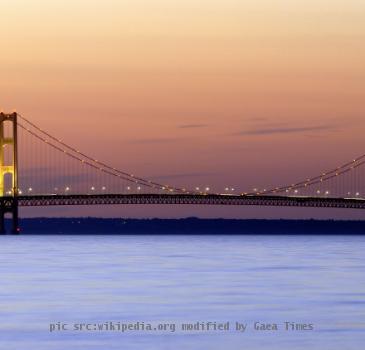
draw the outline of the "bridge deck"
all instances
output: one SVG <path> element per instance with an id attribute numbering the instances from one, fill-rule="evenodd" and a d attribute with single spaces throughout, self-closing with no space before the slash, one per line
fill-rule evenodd
<path id="1" fill-rule="evenodd" d="M 223 205 L 240 206 L 244 205 L 257 206 L 275 206 L 298 207 L 346 208 L 351 209 L 365 209 L 365 199 L 343 198 L 296 197 L 276 196 L 259 196 L 241 195 L 237 196 L 229 195 L 206 195 L 184 194 L 114 194 L 92 195 L 83 195 L 72 194 L 68 195 L 50 195 L 18 196 L 18 205 L 23 207 L 42 206 L 84 205 L 188 205 Z M 14 198 L 10 197 L 1 197 L 2 205 L 6 207 L 13 205 Z"/>

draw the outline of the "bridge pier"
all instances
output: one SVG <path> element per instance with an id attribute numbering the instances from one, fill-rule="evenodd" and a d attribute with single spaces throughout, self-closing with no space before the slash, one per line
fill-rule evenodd
<path id="1" fill-rule="evenodd" d="M 7 213 L 11 213 L 12 215 L 11 233 L 14 234 L 19 234 L 20 230 L 19 227 L 18 206 L 18 202 L 17 198 L 11 197 L 3 197 L 0 201 L 0 234 L 6 234 L 5 219 L 6 212 Z"/>
<path id="2" fill-rule="evenodd" d="M 5 213 L 2 208 L 0 211 L 0 233 L 1 235 L 6 233 L 5 226 Z"/>
<path id="3" fill-rule="evenodd" d="M 15 197 L 13 201 L 12 212 L 12 226 L 11 233 L 14 234 L 19 234 L 20 232 L 19 224 L 18 207 L 18 201 L 16 197 Z"/>

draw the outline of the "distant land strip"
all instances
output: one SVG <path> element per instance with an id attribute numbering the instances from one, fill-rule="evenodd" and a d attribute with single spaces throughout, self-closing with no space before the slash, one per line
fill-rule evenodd
<path id="1" fill-rule="evenodd" d="M 173 219 L 135 219 L 113 218 L 84 218 L 25 218 L 21 220 L 21 234 L 44 234 L 91 235 L 99 234 L 112 235 L 139 235 L 143 234 L 154 235 L 281 235 L 361 235 L 365 235 L 365 221 L 321 220 L 293 220 L 229 219 L 205 219 L 195 218 Z"/>

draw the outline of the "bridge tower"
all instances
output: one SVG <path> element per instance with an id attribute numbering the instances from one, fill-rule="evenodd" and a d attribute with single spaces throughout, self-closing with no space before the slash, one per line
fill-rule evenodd
<path id="1" fill-rule="evenodd" d="M 0 233 L 5 233 L 5 213 L 12 213 L 12 233 L 16 234 L 19 232 L 18 219 L 18 202 L 17 198 L 18 194 L 18 151 L 17 128 L 17 113 L 15 112 L 8 114 L 0 112 Z M 11 193 L 5 193 L 5 174 L 11 174 L 12 178 L 12 189 Z M 5 151 L 8 146 L 12 146 L 11 159 L 8 161 L 5 157 Z M 9 130 L 11 125 L 11 131 L 9 134 L 5 134 L 5 127 L 6 123 L 10 123 Z"/>

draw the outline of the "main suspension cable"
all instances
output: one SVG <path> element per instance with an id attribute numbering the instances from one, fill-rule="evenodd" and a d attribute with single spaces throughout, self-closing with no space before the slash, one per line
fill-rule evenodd
<path id="1" fill-rule="evenodd" d="M 146 186 L 155 188 L 158 187 L 162 190 L 171 192 L 186 193 L 195 192 L 193 191 L 189 191 L 184 188 L 178 188 L 167 185 L 165 185 L 149 180 L 144 179 L 118 169 L 96 159 L 91 157 L 75 148 L 67 144 L 61 140 L 55 137 L 32 122 L 26 118 L 19 114 L 18 115 L 19 117 L 38 131 L 65 147 L 72 152 L 94 163 L 98 164 L 98 166 L 94 166 L 94 168 L 100 169 L 100 165 L 101 166 L 109 170 L 108 174 L 114 174 L 110 172 L 115 172 L 124 176 L 123 179 Z M 32 135 L 37 137 L 36 133 L 32 133 L 30 129 L 18 123 L 21 127 L 32 134 Z M 49 141 L 40 137 L 39 137 L 42 141 L 51 145 Z M 68 152 L 68 153 L 64 152 L 68 155 L 72 155 Z"/>

